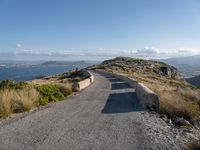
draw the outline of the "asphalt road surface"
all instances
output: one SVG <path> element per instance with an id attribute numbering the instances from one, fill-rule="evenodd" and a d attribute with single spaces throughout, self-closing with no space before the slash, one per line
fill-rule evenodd
<path id="1" fill-rule="evenodd" d="M 47 108 L 43 109 L 4 123 L 0 124 L 0 150 L 137 150 L 148 149 L 148 137 L 145 133 L 143 124 L 136 119 L 142 114 L 137 112 L 144 111 L 138 101 L 135 94 L 134 89 L 131 88 L 123 81 L 110 75 L 94 73 L 95 77 L 95 82 L 90 86 L 81 92 L 74 95 L 67 100 L 50 104 Z"/>

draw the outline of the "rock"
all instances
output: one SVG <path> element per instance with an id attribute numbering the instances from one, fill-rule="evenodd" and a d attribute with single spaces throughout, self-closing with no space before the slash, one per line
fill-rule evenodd
<path id="1" fill-rule="evenodd" d="M 164 120 L 166 123 L 168 120 L 168 119 L 166 115 L 162 114 L 160 114 L 160 119 L 161 117 L 163 121 Z"/>
<path id="2" fill-rule="evenodd" d="M 175 138 L 178 139 L 180 138 L 180 135 L 176 135 Z"/>
<path id="3" fill-rule="evenodd" d="M 178 127 L 183 126 L 191 126 L 190 122 L 186 120 L 183 118 L 176 118 L 174 122 L 172 123 L 176 126 L 180 126 Z"/>
<path id="4" fill-rule="evenodd" d="M 169 119 L 167 121 L 168 124 L 173 125 L 172 121 L 173 120 Z"/>

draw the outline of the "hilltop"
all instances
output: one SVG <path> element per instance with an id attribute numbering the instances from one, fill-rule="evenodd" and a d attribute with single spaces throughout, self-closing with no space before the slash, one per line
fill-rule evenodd
<path id="1" fill-rule="evenodd" d="M 146 75 L 152 75 L 161 77 L 162 76 L 173 79 L 177 79 L 179 80 L 182 78 L 180 74 L 176 68 L 170 65 L 168 65 L 162 62 L 150 60 L 146 60 L 133 58 L 127 57 L 118 57 L 116 58 L 111 60 L 107 60 L 102 63 L 101 65 L 107 69 L 109 70 L 130 73 Z"/>
<path id="2" fill-rule="evenodd" d="M 174 67 L 163 62 L 156 61 L 150 60 L 139 59 L 127 57 L 117 57 L 117 58 L 105 61 L 98 65 L 90 67 L 90 69 L 99 70 L 103 70 L 109 72 L 120 74 L 127 76 L 137 81 L 142 83 L 148 87 L 158 95 L 160 99 L 160 113 L 165 114 L 169 118 L 174 120 L 178 117 L 183 117 L 193 123 L 199 118 L 200 114 L 200 91 L 196 88 L 184 80 L 178 70 Z"/>
<path id="3" fill-rule="evenodd" d="M 173 66 L 172 66 L 160 61 L 148 60 L 134 58 L 128 57 L 118 57 L 113 59 L 104 61 L 101 64 L 90 67 L 92 69 L 102 69 L 109 72 L 118 73 L 127 75 L 131 76 L 136 80 L 141 81 L 154 82 L 156 81 L 164 83 L 168 83 L 178 86 L 192 86 L 186 82 L 185 81 L 178 70 L 178 69 Z"/>

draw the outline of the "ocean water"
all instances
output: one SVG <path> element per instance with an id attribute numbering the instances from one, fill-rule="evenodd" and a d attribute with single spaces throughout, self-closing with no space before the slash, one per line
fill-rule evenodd
<path id="1" fill-rule="evenodd" d="M 53 75 L 55 74 L 64 72 L 75 69 L 76 68 L 83 68 L 79 66 L 22 66 L 18 67 L 10 67 L 8 68 L 4 67 L 0 67 L 0 80 L 11 79 L 11 80 L 22 81 L 32 80 L 36 78 L 38 76 L 44 76 Z"/>

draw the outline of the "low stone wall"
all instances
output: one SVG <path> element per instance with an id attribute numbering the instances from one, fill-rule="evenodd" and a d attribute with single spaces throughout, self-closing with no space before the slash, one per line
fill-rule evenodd
<path id="1" fill-rule="evenodd" d="M 159 97 L 152 91 L 147 87 L 141 83 L 137 83 L 136 90 L 136 94 L 138 98 L 141 102 L 144 107 L 150 109 L 150 110 L 154 110 L 159 111 L 159 105 L 160 107 L 159 101 Z"/>
<path id="2" fill-rule="evenodd" d="M 115 76 L 118 78 L 119 78 L 127 82 L 131 87 L 135 88 L 135 90 L 137 97 L 140 101 L 143 106 L 148 109 L 152 110 L 159 111 L 160 106 L 159 101 L 159 97 L 155 94 L 157 93 L 155 93 L 147 87 L 141 83 L 138 82 L 130 78 L 123 75 L 117 74 L 112 74 Z"/>
<path id="3" fill-rule="evenodd" d="M 85 70 L 83 70 L 84 75 L 88 77 L 87 78 L 79 82 L 75 83 L 74 82 L 73 89 L 76 91 L 80 91 L 84 89 L 90 85 L 90 84 L 94 82 L 94 77 L 89 71 Z"/>
<path id="4" fill-rule="evenodd" d="M 95 82 L 94 81 L 94 76 L 92 74 L 89 78 L 91 83 Z"/>

